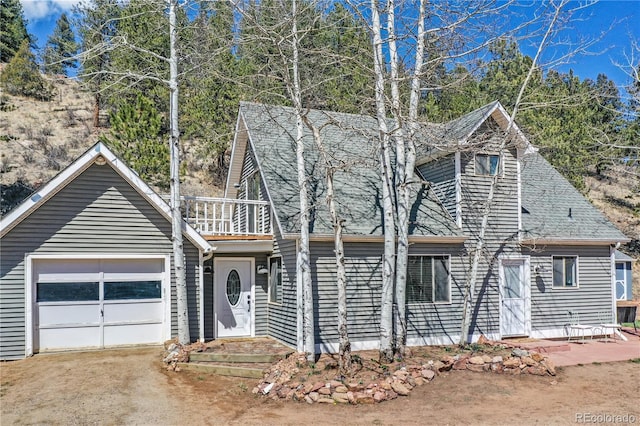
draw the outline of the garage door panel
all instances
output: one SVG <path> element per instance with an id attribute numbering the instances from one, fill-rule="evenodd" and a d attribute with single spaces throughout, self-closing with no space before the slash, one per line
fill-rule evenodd
<path id="1" fill-rule="evenodd" d="M 104 308 L 104 321 L 105 325 L 109 323 L 128 322 L 162 322 L 164 313 L 164 305 L 162 301 L 147 302 L 125 303 L 105 303 Z"/>
<path id="2" fill-rule="evenodd" d="M 42 327 L 57 325 L 99 325 L 100 321 L 100 308 L 99 304 L 90 304 L 56 305 L 40 304 L 39 309 L 39 325 Z"/>
<path id="3" fill-rule="evenodd" d="M 164 272 L 164 259 L 111 259 L 109 260 L 103 260 L 102 271 L 106 275 L 114 273 L 118 274 L 127 273 L 138 273 L 150 274 L 155 273 L 160 274 Z"/>
<path id="4" fill-rule="evenodd" d="M 41 350 L 100 347 L 101 346 L 100 337 L 100 327 L 96 326 L 94 327 L 68 327 L 46 328 L 41 328 L 39 333 L 40 347 Z"/>
<path id="5" fill-rule="evenodd" d="M 168 276 L 164 268 L 167 263 L 165 258 L 113 259 L 50 259 L 34 259 L 32 272 L 35 334 L 33 340 L 35 351 L 83 348 L 96 348 L 125 345 L 159 343 L 165 340 L 168 326 L 167 301 L 163 296 L 169 291 L 164 286 L 169 284 Z"/>
<path id="6" fill-rule="evenodd" d="M 162 324 L 146 324 L 124 325 L 108 325 L 104 324 L 104 346 L 111 346 L 137 344 L 148 344 L 162 342 L 162 333 L 163 329 Z"/>

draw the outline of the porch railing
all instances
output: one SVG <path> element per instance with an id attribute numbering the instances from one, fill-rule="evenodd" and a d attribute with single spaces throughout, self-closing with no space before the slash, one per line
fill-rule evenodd
<path id="1" fill-rule="evenodd" d="M 269 205 L 266 201 L 184 196 L 182 200 L 182 209 L 185 220 L 193 227 L 204 236 L 272 236 L 271 218 Z"/>

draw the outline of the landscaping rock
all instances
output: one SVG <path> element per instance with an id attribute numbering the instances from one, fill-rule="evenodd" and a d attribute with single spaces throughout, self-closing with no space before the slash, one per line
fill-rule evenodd
<path id="1" fill-rule="evenodd" d="M 503 361 L 503 357 L 501 356 L 496 356 L 492 358 L 491 363 L 502 363 Z"/>
<path id="2" fill-rule="evenodd" d="M 522 357 L 521 361 L 528 366 L 533 366 L 537 365 L 537 363 L 533 358 L 529 356 L 524 356 L 526 357 Z"/>
<path id="3" fill-rule="evenodd" d="M 466 369 L 470 371 L 479 372 L 483 372 L 484 370 L 484 364 L 481 365 L 468 363 L 466 366 Z"/>
<path id="4" fill-rule="evenodd" d="M 541 365 L 545 367 L 547 371 L 550 375 L 555 376 L 556 374 L 556 370 L 555 365 L 548 357 L 541 362 Z"/>
<path id="5" fill-rule="evenodd" d="M 531 357 L 534 361 L 539 362 L 541 362 L 543 359 L 544 361 L 544 356 L 541 354 L 537 352 L 533 352 L 532 354 L 531 352 Z"/>
<path id="6" fill-rule="evenodd" d="M 530 355 L 531 354 L 527 351 L 519 348 L 515 348 L 512 352 L 513 356 L 523 358 L 521 357 L 526 357 Z"/>
<path id="7" fill-rule="evenodd" d="M 398 395 L 402 396 L 406 396 L 409 394 L 409 390 L 406 386 L 399 382 L 393 382 L 391 385 L 393 391 L 397 393 Z"/>
<path id="8" fill-rule="evenodd" d="M 373 398 L 375 402 L 381 402 L 387 399 L 387 397 L 386 392 L 380 391 L 378 391 L 374 393 Z"/>
<path id="9" fill-rule="evenodd" d="M 433 380 L 434 379 L 436 374 L 435 373 L 434 371 L 426 369 L 425 369 L 421 371 L 421 376 L 425 379 L 429 381 Z"/>
<path id="10" fill-rule="evenodd" d="M 335 392 L 332 394 L 332 398 L 333 398 L 335 402 L 340 403 L 349 403 L 349 400 L 346 392 Z"/>
<path id="11" fill-rule="evenodd" d="M 520 359 L 518 358 L 509 358 L 503 362 L 504 369 L 517 368 L 520 366 Z"/>
<path id="12" fill-rule="evenodd" d="M 482 356 L 473 356 L 475 357 L 471 357 L 468 359 L 468 363 L 476 365 L 483 365 L 485 362 Z M 455 369 L 455 366 L 454 367 Z"/>

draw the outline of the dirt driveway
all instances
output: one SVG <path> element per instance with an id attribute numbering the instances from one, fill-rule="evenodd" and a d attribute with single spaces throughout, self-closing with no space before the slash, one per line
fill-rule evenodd
<path id="1" fill-rule="evenodd" d="M 634 416 L 635 423 L 640 423 L 640 407 L 637 401 L 640 383 L 640 364 L 631 362 L 589 365 L 563 368 L 555 378 L 532 376 L 504 376 L 486 373 L 452 372 L 414 390 L 410 396 L 376 405 L 360 406 L 309 405 L 301 403 L 283 403 L 257 397 L 250 392 L 255 383 L 250 380 L 228 378 L 189 372 L 172 373 L 162 370 L 160 360 L 161 348 L 139 348 L 94 352 L 38 355 L 30 359 L 0 364 L 1 424 L 81 424 L 197 425 L 204 424 L 468 424 L 576 424 L 577 414 L 593 421 L 599 418 L 584 416 Z"/>

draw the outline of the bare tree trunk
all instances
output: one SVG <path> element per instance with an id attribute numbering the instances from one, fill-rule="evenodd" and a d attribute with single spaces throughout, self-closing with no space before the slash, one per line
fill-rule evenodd
<path id="1" fill-rule="evenodd" d="M 469 332 L 471 317 L 471 309 L 473 302 L 481 254 L 484 249 L 486 232 L 488 227 L 488 222 L 495 194 L 495 190 L 500 173 L 498 172 L 492 178 L 488 195 L 482 210 L 482 219 L 478 237 L 475 243 L 470 274 L 464 291 L 463 312 L 459 345 L 463 345 L 467 343 L 469 339 Z M 526 77 L 521 86 L 503 138 L 502 139 L 498 152 L 501 153 L 506 149 L 508 143 L 513 141 L 517 136 L 513 130 L 515 119 L 525 91 L 538 65 L 539 59 L 552 33 L 557 22 L 561 11 L 568 0 L 563 0 L 557 5 L 552 6 L 555 8 L 553 17 L 548 26 L 544 36 L 539 45 L 531 64 Z"/>
<path id="2" fill-rule="evenodd" d="M 400 355 L 404 356 L 407 339 L 406 306 L 406 294 L 409 242 L 409 225 L 411 205 L 411 186 L 413 182 L 416 157 L 414 135 L 417 127 L 418 111 L 418 104 L 420 92 L 420 78 L 424 61 L 425 15 L 425 0 L 420 1 L 417 31 L 417 41 L 415 61 L 415 68 L 411 77 L 410 98 L 408 120 L 409 134 L 406 135 L 402 118 L 400 92 L 398 85 L 399 81 L 399 65 L 395 26 L 394 0 L 389 0 L 388 7 L 388 27 L 391 68 L 391 83 L 393 114 L 398 127 L 395 138 L 396 142 L 397 181 L 397 229 L 398 235 L 396 265 L 395 294 L 395 300 L 397 307 L 395 325 L 395 349 Z"/>
<path id="3" fill-rule="evenodd" d="M 382 45 L 380 17 L 376 0 L 371 0 L 372 24 L 373 40 L 372 40 L 375 80 L 376 117 L 378 122 L 380 145 L 379 153 L 380 159 L 384 231 L 384 248 L 382 280 L 380 320 L 380 360 L 388 362 L 393 360 L 393 294 L 395 270 L 395 224 L 393 194 L 392 190 L 393 186 L 391 162 L 390 158 L 389 133 L 386 118 L 384 79 L 384 63 Z"/>
<path id="4" fill-rule="evenodd" d="M 309 216 L 308 193 L 308 182 L 305 168 L 304 147 L 303 138 L 304 134 L 303 115 L 299 71 L 299 60 L 297 22 L 297 0 L 292 0 L 292 59 L 293 77 L 292 98 L 296 115 L 296 155 L 300 205 L 300 241 L 298 257 L 298 273 L 302 282 L 304 313 L 303 323 L 304 331 L 304 350 L 307 355 L 308 362 L 315 362 L 315 335 L 313 297 L 313 289 L 311 276 L 309 238 Z"/>
<path id="5" fill-rule="evenodd" d="M 351 347 L 348 333 L 347 280 L 344 255 L 343 232 L 343 221 L 339 216 L 335 202 L 334 181 L 334 176 L 335 170 L 327 153 L 321 137 L 320 130 L 305 118 L 305 124 L 312 130 L 315 143 L 322 158 L 324 163 L 327 192 L 326 198 L 334 231 L 334 244 L 336 271 L 336 281 L 338 297 L 337 304 L 338 311 L 339 363 L 339 370 L 342 377 L 348 376 L 351 369 Z"/>
<path id="6" fill-rule="evenodd" d="M 169 61 L 170 71 L 169 87 L 170 91 L 170 154 L 171 162 L 170 166 L 172 233 L 174 263 L 176 282 L 176 292 L 178 335 L 179 343 L 184 345 L 190 343 L 187 292 L 183 246 L 182 225 L 182 218 L 180 206 L 180 182 L 179 178 L 180 162 L 180 151 L 178 121 L 178 63 L 176 43 L 176 0 L 168 0 L 169 11 L 170 55 Z"/>

